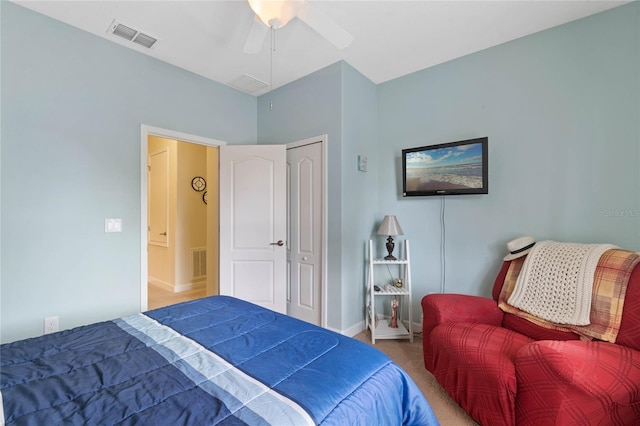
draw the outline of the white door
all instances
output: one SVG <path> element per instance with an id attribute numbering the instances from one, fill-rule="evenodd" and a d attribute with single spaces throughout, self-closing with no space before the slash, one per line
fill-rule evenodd
<path id="1" fill-rule="evenodd" d="M 287 256 L 288 274 L 287 314 L 291 316 L 318 325 L 322 325 L 322 207 L 323 196 L 322 179 L 323 162 L 321 141 L 287 149 L 289 231 Z"/>
<path id="2" fill-rule="evenodd" d="M 286 153 L 284 145 L 220 146 L 219 191 L 220 215 L 220 294 L 233 296 L 285 314 L 286 310 Z"/>
<path id="3" fill-rule="evenodd" d="M 148 156 L 148 235 L 147 239 L 148 243 L 165 247 L 168 246 L 167 232 L 168 228 L 168 152 L 166 148 L 153 153 Z"/>

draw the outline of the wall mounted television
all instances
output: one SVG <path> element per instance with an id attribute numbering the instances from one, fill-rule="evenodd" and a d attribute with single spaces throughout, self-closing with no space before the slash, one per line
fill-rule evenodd
<path id="1" fill-rule="evenodd" d="M 405 149 L 402 150 L 402 171 L 403 197 L 445 195 L 478 194 L 488 194 L 488 137 L 482 137 L 473 139 Z"/>

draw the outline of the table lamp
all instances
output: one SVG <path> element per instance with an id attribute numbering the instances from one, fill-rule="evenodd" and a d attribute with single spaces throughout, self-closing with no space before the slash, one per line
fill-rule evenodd
<path id="1" fill-rule="evenodd" d="M 378 235 L 388 235 L 386 246 L 388 253 L 388 255 L 383 259 L 388 260 L 398 260 L 392 254 L 394 247 L 393 236 L 403 235 L 403 232 L 395 216 L 393 215 L 386 215 L 383 220 L 377 232 Z"/>

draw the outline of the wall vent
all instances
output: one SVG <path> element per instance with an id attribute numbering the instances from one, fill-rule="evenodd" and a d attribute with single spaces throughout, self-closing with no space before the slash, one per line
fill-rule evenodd
<path id="1" fill-rule="evenodd" d="M 192 278 L 195 279 L 202 278 L 206 277 L 206 248 L 191 248 L 192 256 Z"/>
<path id="2" fill-rule="evenodd" d="M 152 37 L 137 30 L 114 20 L 109 28 L 108 32 L 112 34 L 120 37 L 149 49 L 157 42 L 157 38 Z"/>

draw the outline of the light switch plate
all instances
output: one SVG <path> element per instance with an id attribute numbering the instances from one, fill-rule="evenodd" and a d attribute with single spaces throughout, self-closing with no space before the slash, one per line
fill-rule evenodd
<path id="1" fill-rule="evenodd" d="M 363 172 L 367 172 L 368 170 L 368 161 L 366 156 L 363 156 L 359 155 L 358 158 L 358 170 Z"/>
<path id="2" fill-rule="evenodd" d="M 120 218 L 106 218 L 105 221 L 105 233 L 123 232 L 122 231 L 122 219 Z"/>

